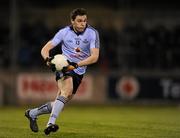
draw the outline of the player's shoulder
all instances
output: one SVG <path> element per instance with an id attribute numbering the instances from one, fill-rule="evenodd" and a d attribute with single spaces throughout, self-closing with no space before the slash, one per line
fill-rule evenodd
<path id="1" fill-rule="evenodd" d="M 93 27 L 91 25 L 87 25 L 87 30 L 92 33 L 98 33 L 98 30 L 97 30 Z"/>
<path id="2" fill-rule="evenodd" d="M 98 31 L 93 27 L 89 25 L 88 24 L 87 28 L 86 28 L 89 35 L 89 37 L 94 37 L 92 38 L 97 37 L 99 36 L 99 35 Z"/>
<path id="3" fill-rule="evenodd" d="M 62 28 L 59 28 L 58 33 L 60 35 L 65 35 L 69 32 L 70 28 L 69 26 L 66 26 Z"/>
<path id="4" fill-rule="evenodd" d="M 66 31 L 70 30 L 70 26 L 67 26 L 60 28 L 59 31 Z"/>

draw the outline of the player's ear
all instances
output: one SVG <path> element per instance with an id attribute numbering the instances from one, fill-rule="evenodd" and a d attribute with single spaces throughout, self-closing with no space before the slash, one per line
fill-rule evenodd
<path id="1" fill-rule="evenodd" d="M 71 24 L 74 24 L 74 20 L 71 19 Z"/>

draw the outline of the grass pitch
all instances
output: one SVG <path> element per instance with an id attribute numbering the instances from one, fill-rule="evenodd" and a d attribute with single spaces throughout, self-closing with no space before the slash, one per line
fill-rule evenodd
<path id="1" fill-rule="evenodd" d="M 60 126 L 60 130 L 55 133 L 51 133 L 48 137 L 43 132 L 45 127 L 49 116 L 48 115 L 44 115 L 39 118 L 38 121 L 40 131 L 37 133 L 32 133 L 29 127 L 29 123 L 24 115 L 25 108 L 6 107 L 0 108 L 0 138 L 43 138 L 47 137 L 51 138 L 180 138 L 180 107 L 154 106 L 117 106 L 80 106 L 68 105 L 58 119 L 56 123 Z"/>

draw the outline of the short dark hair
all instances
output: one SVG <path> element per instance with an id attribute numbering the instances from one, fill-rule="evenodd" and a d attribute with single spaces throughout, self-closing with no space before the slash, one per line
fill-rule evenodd
<path id="1" fill-rule="evenodd" d="M 77 8 L 75 9 L 71 12 L 70 17 L 72 20 L 75 20 L 76 16 L 81 15 L 79 16 L 87 15 L 87 10 L 83 8 Z"/>

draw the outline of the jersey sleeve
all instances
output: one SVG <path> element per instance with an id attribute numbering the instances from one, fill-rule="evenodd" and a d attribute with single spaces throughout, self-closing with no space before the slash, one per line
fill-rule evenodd
<path id="1" fill-rule="evenodd" d="M 57 46 L 60 42 L 61 44 L 61 42 L 63 39 L 64 29 L 62 29 L 58 31 L 52 39 L 51 41 L 53 46 Z"/>
<path id="2" fill-rule="evenodd" d="M 90 44 L 90 48 L 100 48 L 100 42 L 99 38 L 99 34 L 96 30 L 94 31 L 93 32 L 91 38 Z"/>

